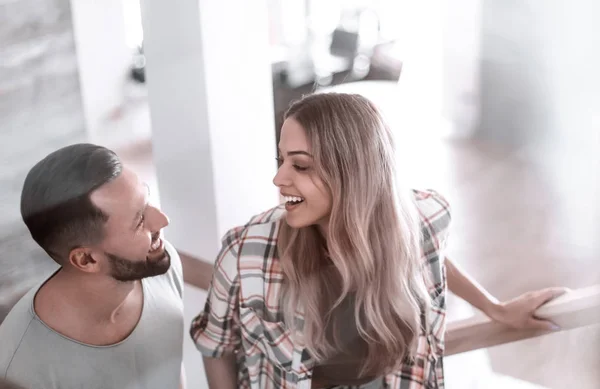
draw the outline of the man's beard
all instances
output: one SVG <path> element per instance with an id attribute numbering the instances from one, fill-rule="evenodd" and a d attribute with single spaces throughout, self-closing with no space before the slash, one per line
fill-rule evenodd
<path id="1" fill-rule="evenodd" d="M 146 258 L 144 261 L 132 261 L 116 255 L 108 253 L 105 253 L 111 265 L 111 275 L 116 281 L 126 282 L 139 280 L 150 277 L 161 275 L 167 272 L 170 267 L 170 256 L 166 250 L 164 252 L 164 257 L 158 260 L 150 261 Z"/>

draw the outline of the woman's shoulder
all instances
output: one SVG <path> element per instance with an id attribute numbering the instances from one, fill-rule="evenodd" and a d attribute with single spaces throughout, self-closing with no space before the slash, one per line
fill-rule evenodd
<path id="1" fill-rule="evenodd" d="M 441 194 L 437 191 L 432 189 L 427 189 L 423 190 L 417 189 L 413 189 L 412 191 L 418 208 L 420 209 L 429 210 L 434 209 L 438 210 L 442 209 L 449 213 L 450 213 L 450 205 L 447 199 Z"/>
<path id="2" fill-rule="evenodd" d="M 229 279 L 239 279 L 240 294 L 245 306 L 260 306 L 265 299 L 274 298 L 273 292 L 268 296 L 263 295 L 265 283 L 275 284 L 270 287 L 271 292 L 278 289 L 282 274 L 277 258 L 277 237 L 281 220 L 285 214 L 285 209 L 282 205 L 253 216 L 245 225 L 231 229 L 224 238 L 222 251 L 228 252 L 229 261 L 227 266 L 230 270 Z M 270 301 L 271 306 L 276 306 L 277 300 Z"/>
<path id="3" fill-rule="evenodd" d="M 254 216 L 245 224 L 245 228 L 260 228 L 265 226 L 269 226 L 280 221 L 285 212 L 285 209 L 283 205 L 280 205 L 275 207 Z"/>
<path id="4" fill-rule="evenodd" d="M 451 209 L 450 204 L 446 198 L 438 192 L 432 189 L 423 190 L 413 189 L 413 194 L 416 206 L 422 218 L 429 219 L 444 217 L 449 219 L 451 216 Z"/>
<path id="5" fill-rule="evenodd" d="M 431 189 L 423 190 L 412 189 L 415 201 L 420 217 L 423 228 L 426 233 L 425 239 L 435 236 L 445 237 L 449 228 L 451 220 L 451 208 L 447 199 L 437 191 Z"/>
<path id="6" fill-rule="evenodd" d="M 246 246 L 250 242 L 265 244 L 274 244 L 279 228 L 279 223 L 285 213 L 285 208 L 280 205 L 256 215 L 252 216 L 248 222 L 242 225 L 233 228 L 228 231 L 222 239 L 223 246 L 236 246 L 239 248 Z"/>

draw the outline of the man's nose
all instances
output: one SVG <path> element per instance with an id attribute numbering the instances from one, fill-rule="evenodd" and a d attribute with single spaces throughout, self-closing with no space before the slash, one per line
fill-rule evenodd
<path id="1" fill-rule="evenodd" d="M 152 231 L 158 231 L 168 226 L 170 222 L 168 216 L 159 209 L 155 207 L 149 206 L 148 210 L 151 214 L 150 217 L 151 221 L 151 225 L 149 226 Z"/>

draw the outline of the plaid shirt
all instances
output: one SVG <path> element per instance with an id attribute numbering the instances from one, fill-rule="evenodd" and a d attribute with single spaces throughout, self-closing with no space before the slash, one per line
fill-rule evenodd
<path id="1" fill-rule="evenodd" d="M 284 209 L 280 206 L 252 218 L 247 225 L 230 230 L 223 239 L 223 246 L 215 262 L 215 269 L 204 310 L 193 320 L 190 333 L 199 350 L 204 356 L 218 358 L 226 352 L 236 352 L 238 364 L 238 388 L 258 389 L 310 389 L 314 363 L 302 342 L 302 336 L 293 336 L 283 322 L 282 308 L 280 304 L 280 290 L 284 277 L 276 250 L 277 236 Z M 444 384 L 442 358 L 444 350 L 446 277 L 443 262 L 443 252 L 450 222 L 449 204 L 435 191 L 413 191 L 421 218 L 423 235 L 423 262 L 432 272 L 431 282 L 428 286 L 432 301 L 431 309 L 421 317 L 429 322 L 429 331 L 420 333 L 418 337 L 417 353 L 413 361 L 405 364 L 397 371 L 383 378 L 385 388 L 400 389 L 443 388 Z M 297 323 L 303 323 L 301 308 L 296 315 Z"/>

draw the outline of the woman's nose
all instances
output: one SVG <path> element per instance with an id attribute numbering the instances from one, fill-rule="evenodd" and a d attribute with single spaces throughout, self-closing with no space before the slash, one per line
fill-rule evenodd
<path id="1" fill-rule="evenodd" d="M 289 186 L 291 183 L 290 175 L 288 174 L 287 169 L 284 165 L 280 166 L 273 180 L 274 185 L 278 187 L 282 187 Z"/>

